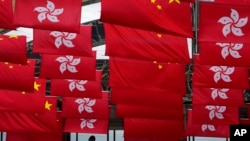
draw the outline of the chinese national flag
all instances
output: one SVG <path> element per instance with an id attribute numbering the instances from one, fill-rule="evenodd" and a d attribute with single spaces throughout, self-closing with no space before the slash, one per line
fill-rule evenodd
<path id="1" fill-rule="evenodd" d="M 74 132 L 83 133 L 100 134 L 107 134 L 108 130 L 108 119 L 98 119 L 93 118 L 89 119 L 83 118 L 66 118 L 65 121 L 64 125 L 64 129 L 63 132 Z"/>
<path id="2" fill-rule="evenodd" d="M 158 119 L 177 120 L 181 121 L 184 120 L 183 107 L 183 106 L 180 108 L 173 107 L 169 108 L 148 107 L 131 105 L 117 104 L 116 107 L 116 116 L 119 118 L 147 118 Z M 180 103 L 178 104 L 182 105 L 182 103 Z"/>
<path id="3" fill-rule="evenodd" d="M 51 87 L 50 94 L 53 95 L 67 97 L 82 97 L 97 98 L 102 98 L 102 94 L 101 80 L 102 75 L 101 74 L 102 72 L 97 70 L 96 73 L 96 80 L 94 81 L 85 80 L 67 79 L 51 79 Z"/>
<path id="4" fill-rule="evenodd" d="M 229 138 L 230 134 L 230 130 L 229 132 L 230 127 L 229 125 L 213 124 L 206 124 L 206 122 L 205 122 L 201 124 L 194 124 L 192 121 L 193 116 L 192 115 L 192 110 L 188 110 L 188 115 L 187 130 L 187 135 L 190 136 L 195 136 L 212 137 L 218 137 Z"/>
<path id="5" fill-rule="evenodd" d="M 219 124 L 226 125 L 235 124 L 239 124 L 239 107 L 235 106 L 230 106 L 232 107 L 227 106 L 209 105 L 193 105 L 192 108 L 192 116 L 193 114 L 192 122 L 195 124 L 204 124 L 202 123 L 211 124 Z"/>
<path id="6" fill-rule="evenodd" d="M 52 31 L 46 30 L 34 29 L 34 39 L 33 52 L 36 53 L 54 54 L 67 55 L 69 54 L 74 55 L 91 57 L 93 56 L 92 49 L 92 30 L 91 26 L 81 26 L 81 28 L 80 33 L 74 33 L 58 31 Z"/>
<path id="7" fill-rule="evenodd" d="M 199 15 L 199 35 L 198 40 L 201 41 L 223 42 L 228 43 L 249 43 L 250 33 L 250 28 L 248 19 L 249 19 L 250 14 L 249 7 L 240 6 L 224 5 L 216 5 L 212 3 L 203 3 L 201 2 L 199 7 L 200 11 Z"/>
<path id="8" fill-rule="evenodd" d="M 73 56 L 71 55 L 55 55 L 43 54 L 42 56 L 41 63 L 40 76 L 41 78 L 60 79 L 66 79 L 91 80 L 95 80 L 96 76 L 95 77 L 96 71 L 96 58 L 94 57 Z"/>
<path id="9" fill-rule="evenodd" d="M 5 62 L 13 63 L 18 64 L 22 64 L 26 65 L 27 63 L 26 40 L 26 36 L 8 35 L 0 35 L 0 44 L 1 48 L 0 53 L 0 61 Z M 11 0 L 7 0 L 5 1 L 9 1 Z M 1 0 L 0 3 L 1 5 Z"/>
<path id="10" fill-rule="evenodd" d="M 127 59 L 114 57 L 110 57 L 109 62 L 110 73 L 109 84 L 110 87 L 116 87 L 131 88 L 147 90 L 155 91 L 168 90 L 174 90 L 178 93 L 186 93 L 186 87 L 185 80 L 186 82 L 185 73 L 185 65 L 181 64 L 176 64 L 160 63 L 156 61 L 147 61 Z"/>
<path id="11" fill-rule="evenodd" d="M 229 88 L 240 89 L 249 88 L 249 83 L 248 76 L 249 78 L 248 72 L 248 68 L 246 67 L 223 66 L 218 66 L 200 65 L 194 65 L 193 81 L 193 86 L 197 87 L 220 88 Z"/>
<path id="12" fill-rule="evenodd" d="M 118 1 L 108 0 L 103 0 L 101 4 L 102 9 L 101 10 L 101 15 L 100 20 L 105 23 L 117 24 L 118 25 L 141 29 L 146 30 L 171 34 L 178 35 L 186 37 L 193 37 L 192 28 L 192 20 L 191 8 L 190 3 L 177 3 L 175 2 L 169 3 L 169 1 L 163 0 L 156 0 L 152 1 L 138 0 L 137 1 L 131 0 L 122 0 Z M 123 17 L 130 17 L 130 20 L 128 20 Z M 180 8 L 181 10 L 183 12 L 180 12 Z M 129 7 L 129 10 L 126 8 Z"/>
<path id="13" fill-rule="evenodd" d="M 30 92 L 34 92 L 34 80 L 35 64 L 36 60 L 30 59 L 29 60 L 27 65 L 13 64 L 6 62 L 0 62 L 0 87 L 1 89 L 12 90 Z"/>
<path id="14" fill-rule="evenodd" d="M 159 137 L 159 138 L 164 137 L 175 138 L 182 138 L 185 136 L 184 123 L 183 121 L 171 120 L 150 119 L 137 118 L 124 118 L 124 138 L 142 138 L 142 137 L 146 138 L 150 138 Z"/>
<path id="15" fill-rule="evenodd" d="M 45 95 L 46 93 L 46 79 L 42 79 L 42 78 L 35 77 L 34 80 L 34 93 L 30 93 L 33 94 L 38 94 Z M 26 92 L 25 93 L 26 95 Z"/>
<path id="16" fill-rule="evenodd" d="M 106 56 L 121 57 L 135 59 L 150 60 L 154 60 L 174 63 L 178 63 L 189 64 L 190 60 L 188 49 L 188 39 L 186 38 L 164 34 L 132 28 L 105 23 L 104 22 L 104 26 L 106 38 Z"/>
<path id="17" fill-rule="evenodd" d="M 112 87 L 111 92 L 111 100 L 112 104 L 120 104 L 135 105 L 149 107 L 156 107 L 160 108 L 173 107 L 183 108 L 183 105 L 180 103 L 183 103 L 183 98 L 182 94 L 173 93 L 165 91 L 155 91 L 132 89 L 122 88 Z"/>
<path id="18" fill-rule="evenodd" d="M 21 92 L 16 91 L 4 90 L 0 90 L 0 110 L 3 111 L 11 111 L 27 113 L 35 114 L 39 113 L 43 113 L 46 111 L 44 110 L 45 96 L 43 95 L 39 95 L 25 94 L 21 94 Z"/>
<path id="19" fill-rule="evenodd" d="M 199 0 L 202 2 L 207 2 L 215 4 L 220 4 L 224 5 L 237 6 L 235 5 L 244 6 L 250 6 L 250 0 L 243 0 L 239 1 L 231 0 Z"/>
<path id="20" fill-rule="evenodd" d="M 53 30 L 69 32 L 75 32 L 79 33 L 80 31 L 80 23 L 81 13 L 82 1 L 80 0 L 70 0 L 72 1 L 64 0 L 55 0 L 51 1 L 37 0 L 36 1 L 30 0 L 18 0 L 15 4 L 15 10 L 13 24 L 18 26 L 27 27 L 31 27 L 37 29 Z"/>
<path id="21" fill-rule="evenodd" d="M 21 141 L 62 141 L 63 139 L 63 134 L 61 133 L 33 133 L 32 134 L 23 132 L 7 132 L 6 137 L 6 141 L 18 141 L 16 140 Z"/>
<path id="22" fill-rule="evenodd" d="M 244 106 L 244 91 L 243 89 L 239 89 L 221 88 L 203 88 L 193 87 L 192 90 L 193 95 L 192 96 L 192 104 L 198 104 L 209 105 L 213 105 L 238 106 Z"/>
<path id="23" fill-rule="evenodd" d="M 62 100 L 62 111 L 61 115 L 62 117 L 71 118 L 81 118 L 79 117 L 85 118 L 89 118 L 87 119 L 93 118 L 104 119 L 108 119 L 109 117 L 109 107 L 107 95 L 104 95 L 103 93 L 103 99 L 82 98 L 67 97 L 63 97 Z"/>
<path id="24" fill-rule="evenodd" d="M 12 1 L 13 0 L 1 0 L 0 3 L 0 28 L 9 29 L 15 29 L 16 27 L 12 24 L 14 16 L 13 12 Z"/>
<path id="25" fill-rule="evenodd" d="M 45 114 L 44 115 L 40 115 L 43 116 L 50 117 L 54 118 L 57 117 L 57 97 L 55 96 L 46 96 L 45 99 L 44 106 L 43 106 L 45 110 Z"/>
<path id="26" fill-rule="evenodd" d="M 199 51 L 200 55 L 199 60 L 200 58 L 200 64 L 209 65 L 223 65 L 232 66 L 249 67 L 250 65 L 250 55 L 249 57 L 250 50 L 250 46 L 249 44 L 239 43 L 228 43 L 204 42 L 200 42 L 199 45 Z M 212 58 L 211 55 L 211 54 L 213 54 Z"/>

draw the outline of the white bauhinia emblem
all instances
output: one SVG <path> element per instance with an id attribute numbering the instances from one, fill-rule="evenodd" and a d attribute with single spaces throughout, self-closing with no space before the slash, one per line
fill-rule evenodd
<path id="1" fill-rule="evenodd" d="M 84 86 L 84 84 L 85 84 L 89 81 L 85 80 L 76 80 L 68 79 L 67 81 L 69 82 L 69 86 L 68 86 L 70 91 L 72 92 L 75 88 L 76 89 L 79 91 L 85 91 L 86 90 Z"/>
<path id="2" fill-rule="evenodd" d="M 74 58 L 74 57 L 70 55 L 66 55 L 65 57 L 60 57 L 56 58 L 56 62 L 57 61 L 61 63 L 59 67 L 60 72 L 63 73 L 67 70 L 72 73 L 77 73 L 78 71 L 76 68 L 76 66 L 80 63 L 81 59 L 79 58 Z"/>
<path id="3" fill-rule="evenodd" d="M 95 99 L 85 98 L 78 98 L 74 101 L 78 104 L 79 104 L 78 109 L 78 111 L 80 114 L 84 111 L 88 112 L 86 113 L 91 113 L 95 111 L 92 110 L 92 106 L 94 106 L 96 102 L 96 100 Z"/>
<path id="4" fill-rule="evenodd" d="M 87 128 L 91 129 L 95 128 L 94 125 L 94 123 L 98 120 L 96 119 L 85 119 L 81 118 L 80 121 L 81 119 L 80 128 L 82 129 Z"/>
<path id="5" fill-rule="evenodd" d="M 212 99 L 214 100 L 218 97 L 222 99 L 227 99 L 228 97 L 226 93 L 227 92 L 230 90 L 227 88 L 211 88 L 212 91 L 211 94 Z"/>
<path id="6" fill-rule="evenodd" d="M 47 19 L 52 22 L 59 22 L 58 18 L 56 17 L 59 15 L 63 13 L 63 8 L 55 9 L 55 4 L 53 2 L 49 1 L 47 1 L 47 3 L 46 7 L 37 7 L 33 10 L 39 12 L 38 17 L 39 22 L 41 22 L 46 19 Z"/>
<path id="7" fill-rule="evenodd" d="M 230 55 L 231 56 L 236 59 L 243 57 L 238 53 L 240 52 L 237 52 L 243 48 L 243 44 L 241 43 L 216 43 L 216 45 L 220 46 L 222 48 L 221 53 L 222 56 L 225 60 L 226 58 L 226 57 Z"/>
<path id="8" fill-rule="evenodd" d="M 49 34 L 55 37 L 56 38 L 55 41 L 55 46 L 58 48 L 62 45 L 66 46 L 68 48 L 72 48 L 74 47 L 74 43 L 73 45 L 72 40 L 76 38 L 77 36 L 77 34 L 75 33 L 63 32 L 57 31 L 53 31 Z"/>
<path id="9" fill-rule="evenodd" d="M 216 129 L 214 125 L 208 124 L 202 124 L 201 126 L 201 130 L 204 132 L 207 130 L 211 131 L 215 131 Z"/>
<path id="10" fill-rule="evenodd" d="M 225 82 L 230 82 L 232 81 L 229 75 L 233 74 L 234 72 L 235 67 L 234 69 L 234 67 L 220 66 L 213 66 L 208 69 L 216 73 L 214 75 L 214 80 L 216 83 L 221 79 Z"/>
<path id="11" fill-rule="evenodd" d="M 226 38 L 227 36 L 231 31 L 235 36 L 243 36 L 244 34 L 241 29 L 241 27 L 242 27 L 246 25 L 248 21 L 248 17 L 243 18 L 239 18 L 239 13 L 235 9 L 231 9 L 231 12 L 230 17 L 225 16 L 220 18 L 220 19 L 217 21 L 225 26 L 223 28 L 222 31 L 223 34 Z"/>
<path id="12" fill-rule="evenodd" d="M 215 117 L 219 119 L 224 119 L 223 112 L 227 111 L 226 110 L 226 106 L 220 106 L 206 105 L 208 106 L 204 107 L 210 111 L 209 114 L 210 121 L 211 119 L 212 121 Z"/>

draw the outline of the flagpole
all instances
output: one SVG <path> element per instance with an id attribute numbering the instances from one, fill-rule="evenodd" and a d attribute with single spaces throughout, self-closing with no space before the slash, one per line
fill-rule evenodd
<path id="1" fill-rule="evenodd" d="M 78 141 L 78 132 L 76 132 L 76 141 Z"/>
<path id="2" fill-rule="evenodd" d="M 194 7 L 195 5 L 194 9 L 195 7 L 194 12 L 194 23 L 195 37 L 195 42 L 194 49 L 193 53 L 198 53 L 199 52 L 198 47 L 198 32 L 199 24 L 198 20 L 199 14 L 198 16 L 199 10 L 199 0 L 195 0 L 195 2 Z"/>

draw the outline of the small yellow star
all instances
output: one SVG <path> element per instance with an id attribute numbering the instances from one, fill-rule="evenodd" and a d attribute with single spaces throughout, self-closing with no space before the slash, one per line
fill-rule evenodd
<path id="1" fill-rule="evenodd" d="M 50 112 L 52 104 L 50 104 L 46 99 L 45 105 L 45 109 L 49 110 Z"/>
<path id="2" fill-rule="evenodd" d="M 157 7 L 158 10 L 162 10 L 162 6 L 158 4 Z"/>
<path id="3" fill-rule="evenodd" d="M 180 4 L 180 0 L 169 0 L 169 3 L 171 3 L 175 2 L 179 4 Z"/>
<path id="4" fill-rule="evenodd" d="M 22 91 L 21 94 L 26 94 L 26 92 L 24 91 Z"/>
<path id="5" fill-rule="evenodd" d="M 9 38 L 16 38 L 17 40 L 18 36 L 19 35 L 9 35 Z"/>
<path id="6" fill-rule="evenodd" d="M 158 69 L 162 69 L 163 67 L 160 63 L 158 66 Z"/>
<path id="7" fill-rule="evenodd" d="M 157 64 L 157 61 L 153 61 L 154 64 Z"/>
<path id="8" fill-rule="evenodd" d="M 155 0 L 151 0 L 151 3 L 155 3 L 157 1 Z"/>
<path id="9" fill-rule="evenodd" d="M 0 41 L 5 39 L 1 38 L 0 37 Z"/>
<path id="10" fill-rule="evenodd" d="M 158 33 L 157 36 L 158 38 L 162 38 L 162 34 Z"/>
<path id="11" fill-rule="evenodd" d="M 34 89 L 37 91 L 39 91 L 39 87 L 42 85 L 40 84 L 35 81 L 34 84 Z"/>

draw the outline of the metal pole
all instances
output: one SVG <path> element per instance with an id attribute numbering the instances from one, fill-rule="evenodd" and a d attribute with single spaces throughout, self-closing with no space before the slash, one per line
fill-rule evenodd
<path id="1" fill-rule="evenodd" d="M 78 133 L 76 133 L 76 141 L 78 141 Z"/>
<path id="2" fill-rule="evenodd" d="M 113 135 L 114 141 L 116 141 L 116 129 L 114 129 Z"/>

